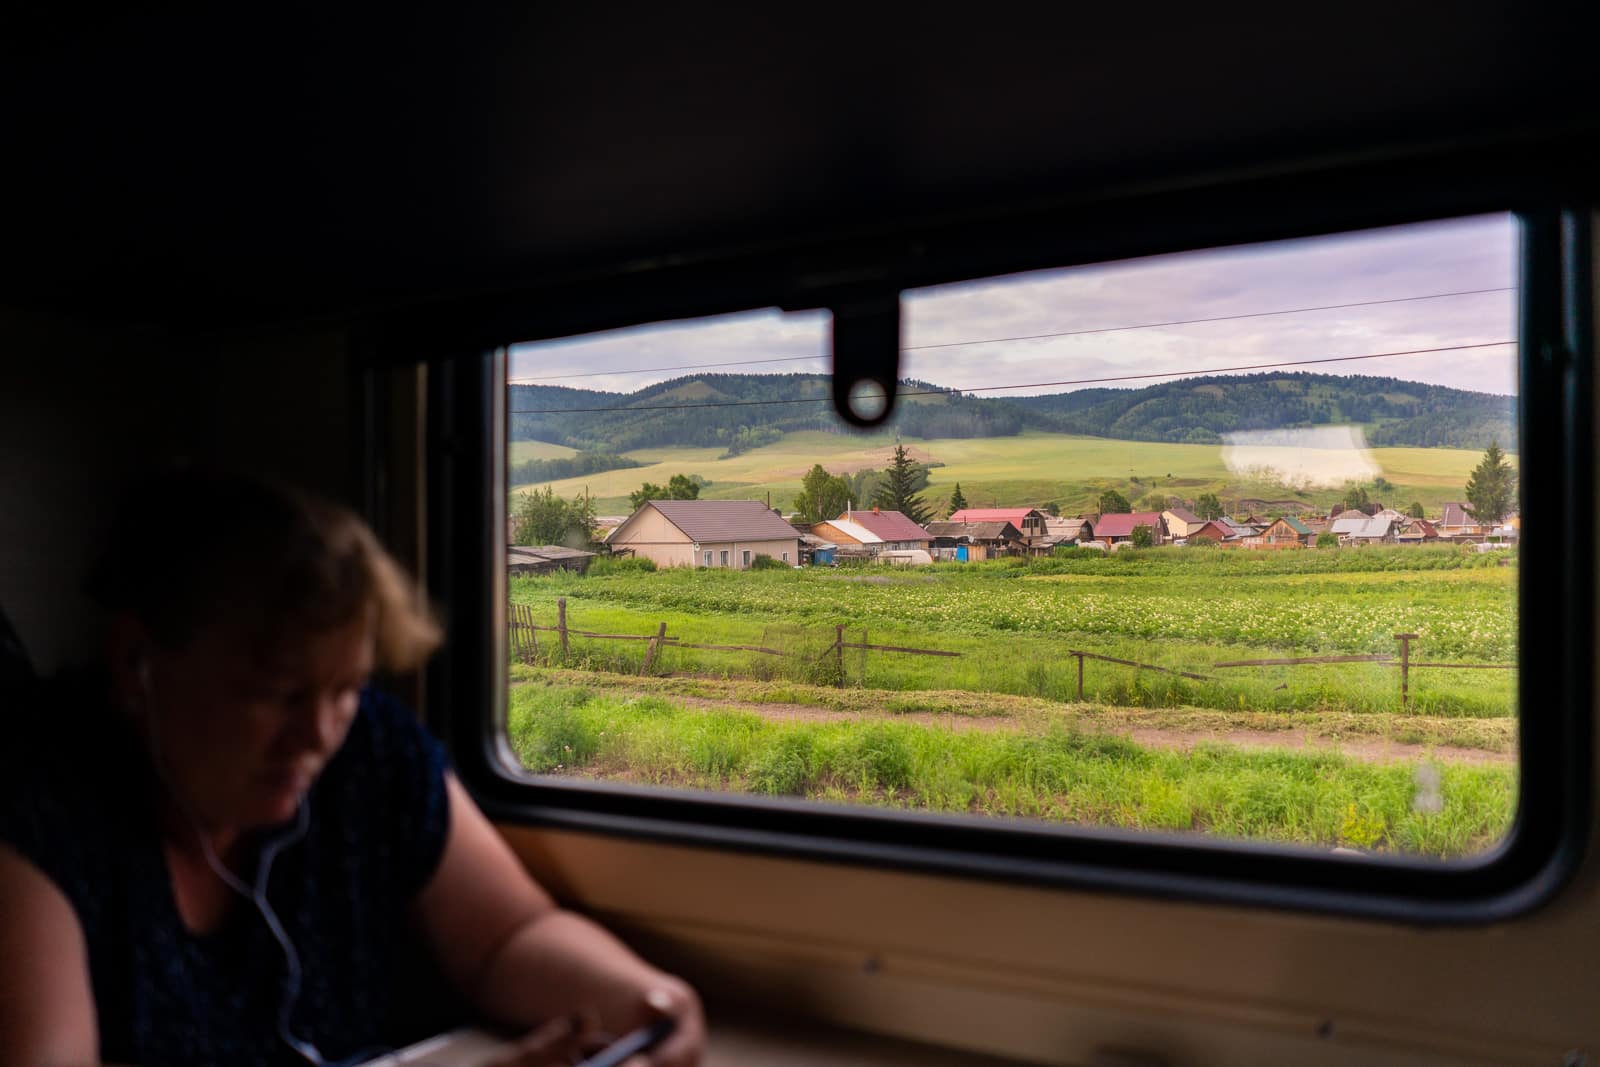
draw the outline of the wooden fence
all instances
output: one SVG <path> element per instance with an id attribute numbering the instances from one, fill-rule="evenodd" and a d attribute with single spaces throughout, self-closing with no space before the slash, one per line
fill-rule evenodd
<path id="1" fill-rule="evenodd" d="M 508 609 L 511 657 L 519 663 L 534 664 L 539 653 L 538 632 L 556 632 L 563 659 L 570 655 L 570 638 L 650 642 L 639 673 L 648 673 L 662 647 L 725 651 L 739 651 L 782 657 L 792 653 L 762 646 L 689 643 L 667 634 L 665 621 L 659 624 L 655 633 L 643 635 L 609 634 L 573 629 L 568 626 L 566 597 L 557 600 L 557 625 L 538 625 L 531 606 L 511 604 Z M 1409 711 L 1410 671 L 1423 668 L 1514 670 L 1517 664 L 1473 664 L 1417 661 L 1411 660 L 1411 643 L 1420 637 L 1415 633 L 1394 634 L 1400 646 L 1399 658 L 1389 654 L 1368 654 L 1285 657 L 1223 661 L 1210 665 L 1213 670 L 1254 667 L 1371 663 L 1401 669 L 1401 711 Z M 862 675 L 865 679 L 867 651 L 955 658 L 962 652 L 868 643 L 865 627 L 858 642 L 847 641 L 845 624 L 836 624 L 833 643 L 812 659 L 817 662 L 833 656 L 841 685 L 845 676 L 844 654 L 846 649 L 862 651 Z M 1077 698 L 1084 700 L 1084 664 L 1087 659 L 1201 681 L 1215 680 L 1212 676 L 1070 648 L 1064 651 L 1077 661 Z"/>
<path id="2" fill-rule="evenodd" d="M 538 632 L 558 633 L 563 659 L 570 654 L 570 636 L 599 640 L 650 641 L 640 673 L 648 673 L 660 648 L 667 645 L 676 648 L 722 651 L 740 651 L 780 657 L 791 654 L 783 650 L 753 645 L 732 645 L 684 642 L 677 637 L 667 635 L 665 621 L 659 624 L 656 633 L 649 635 L 607 634 L 570 628 L 567 623 L 566 600 L 563 596 L 557 600 L 557 624 L 553 626 L 537 624 L 531 606 L 512 604 L 508 606 L 508 626 L 512 659 L 525 664 L 535 663 L 538 651 Z M 960 652 L 867 644 L 865 629 L 860 643 L 844 641 L 844 625 L 836 625 L 835 642 L 816 659 L 835 655 L 843 678 L 843 651 L 847 648 L 895 653 L 949 657 L 960 657 Z"/>

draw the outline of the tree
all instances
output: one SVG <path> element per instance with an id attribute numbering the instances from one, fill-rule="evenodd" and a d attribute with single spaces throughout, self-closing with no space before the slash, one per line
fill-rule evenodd
<path id="1" fill-rule="evenodd" d="M 1140 502 L 1141 509 L 1145 511 L 1161 512 L 1167 509 L 1169 501 L 1166 495 L 1159 492 L 1150 492 Z"/>
<path id="2" fill-rule="evenodd" d="M 873 499 L 873 505 L 882 509 L 898 511 L 920 525 L 925 524 L 931 516 L 931 509 L 916 493 L 921 486 L 926 484 L 926 471 L 910 457 L 904 446 L 897 444 L 890 467 L 886 470 L 884 479 Z M 921 473 L 921 485 L 918 477 Z"/>
<path id="3" fill-rule="evenodd" d="M 516 510 L 514 540 L 518 544 L 543 545 L 547 544 L 579 547 L 591 541 L 595 515 L 594 499 L 586 493 L 568 501 L 556 495 L 551 487 L 547 486 L 541 490 L 536 489 L 523 496 Z"/>
<path id="4" fill-rule="evenodd" d="M 1498 442 L 1492 440 L 1482 459 L 1469 476 L 1465 491 L 1469 505 L 1468 510 L 1479 523 L 1488 524 L 1498 523 L 1511 509 L 1515 496 L 1515 474 L 1498 446 Z"/>
<path id="5" fill-rule="evenodd" d="M 1342 510 L 1361 510 L 1368 506 L 1370 502 L 1367 492 L 1362 486 L 1347 486 L 1341 505 Z"/>
<path id="6" fill-rule="evenodd" d="M 957 482 L 950 498 L 948 506 L 949 514 L 953 514 L 968 507 L 967 501 L 960 488 L 959 482 Z"/>
<path id="7" fill-rule="evenodd" d="M 1130 534 L 1130 543 L 1136 548 L 1148 548 L 1153 546 L 1153 535 L 1151 527 L 1147 525 L 1141 524 L 1134 527 Z"/>
<path id="8" fill-rule="evenodd" d="M 1421 519 L 1425 518 L 1425 512 L 1423 506 L 1420 501 L 1415 501 L 1410 504 L 1408 511 L 1408 517 L 1415 519 Z"/>
<path id="9" fill-rule="evenodd" d="M 793 505 L 805 520 L 813 523 L 835 518 L 845 511 L 850 499 L 850 484 L 845 478 L 831 474 L 817 463 L 802 479 L 802 491 L 795 497 Z"/>
<path id="10" fill-rule="evenodd" d="M 1316 535 L 1315 547 L 1319 549 L 1326 548 L 1339 548 L 1338 536 L 1332 532 L 1324 531 Z"/>
<path id="11" fill-rule="evenodd" d="M 1223 507 L 1217 495 L 1213 493 L 1204 493 L 1198 497 L 1195 507 L 1196 512 L 1202 519 L 1211 520 L 1221 518 L 1224 513 Z"/>
<path id="12" fill-rule="evenodd" d="M 630 504 L 635 511 L 647 501 L 666 499 L 679 500 L 698 499 L 701 483 L 694 478 L 681 474 L 673 474 L 665 487 L 651 483 L 644 483 L 641 488 L 629 495 Z"/>
<path id="13" fill-rule="evenodd" d="M 1108 489 L 1101 494 L 1098 501 L 1098 508 L 1101 514 L 1110 514 L 1131 513 L 1132 507 L 1128 499 L 1114 489 Z"/>
<path id="14" fill-rule="evenodd" d="M 1043 506 L 1043 510 L 1052 517 L 1060 517 L 1060 506 L 1058 501 L 1050 501 Z"/>

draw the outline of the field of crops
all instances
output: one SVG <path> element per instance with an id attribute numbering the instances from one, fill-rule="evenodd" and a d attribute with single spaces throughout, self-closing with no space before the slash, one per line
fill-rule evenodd
<path id="1" fill-rule="evenodd" d="M 1323 506 L 1337 495 L 1338 487 L 1298 492 L 1227 469 L 1221 446 L 1154 443 L 1032 432 L 1012 437 L 906 440 L 915 457 L 934 465 L 927 497 L 943 501 L 958 481 L 974 506 L 1034 506 L 1053 499 L 1069 510 L 1092 500 L 1104 488 L 1113 487 L 1137 497 L 1154 490 L 1188 498 L 1209 491 L 1234 496 L 1297 499 Z M 647 481 L 663 484 L 673 474 L 699 475 L 711 482 L 704 495 L 721 498 L 763 498 L 770 492 L 775 506 L 788 507 L 805 472 L 816 462 L 835 473 L 885 467 L 894 441 L 889 437 L 812 431 L 785 435 L 779 442 L 725 459 L 717 448 L 642 449 L 629 454 L 647 466 L 554 482 L 555 491 L 568 496 L 587 491 L 597 498 L 602 513 L 628 511 L 626 495 Z M 1461 499 L 1462 486 L 1482 453 L 1451 449 L 1377 448 L 1365 452 L 1393 488 L 1387 495 L 1401 506 L 1417 499 L 1434 513 L 1444 501 Z M 513 459 L 549 458 L 548 447 L 534 442 L 513 442 Z"/>
<path id="2" fill-rule="evenodd" d="M 1138 756 L 1137 783 L 1088 764 L 1126 762 L 1141 745 L 1062 741 L 1085 722 L 1067 709 L 1092 705 L 1106 710 L 1087 733 L 1100 737 L 1138 709 L 1196 709 L 1189 714 L 1359 718 L 1376 734 L 1400 737 L 1408 720 L 1512 723 L 1516 672 L 1467 666 L 1516 663 L 1516 566 L 1511 560 L 1444 547 L 1262 553 L 1168 549 L 1101 557 L 897 569 L 867 567 L 756 572 L 619 570 L 608 574 L 515 580 L 511 598 L 548 626 L 565 598 L 569 627 L 604 633 L 649 635 L 662 623 L 683 644 L 753 645 L 783 654 L 664 647 L 651 664 L 651 675 L 785 684 L 815 694 L 837 685 L 859 694 L 853 721 L 765 721 L 684 697 L 614 688 L 641 669 L 646 643 L 573 639 L 565 660 L 548 631 L 514 695 L 516 745 L 540 769 L 675 784 L 1106 824 L 1191 829 L 1318 844 L 1349 844 L 1457 855 L 1492 842 L 1510 818 L 1515 770 L 1511 764 L 1451 768 L 1445 780 L 1464 798 L 1448 833 L 1396 806 L 1417 760 L 1373 767 L 1338 752 L 1248 752 L 1210 746 Z M 1003 729 L 959 733 L 887 718 L 917 706 L 917 693 L 981 714 L 984 700 L 1030 700 L 1028 717 L 1003 712 Z M 889 726 L 909 753 L 906 775 L 880 781 L 828 762 L 854 734 Z M 1412 659 L 1464 665 L 1411 671 L 1409 705 L 1399 706 L 1399 671 L 1387 662 L 1220 668 L 1218 662 L 1276 657 L 1396 654 L 1398 632 L 1416 633 Z M 1284 774 L 1277 824 L 1221 783 L 1265 780 Z M 1083 650 L 1204 676 L 1195 678 L 1089 660 L 1079 697 L 1077 663 L 1065 650 Z M 850 642 L 955 651 L 955 658 L 831 649 L 841 624 Z M 600 734 L 604 722 L 643 715 L 653 736 L 678 738 L 641 749 L 638 731 Z M 551 764 L 549 740 L 580 721 L 594 736 Z M 1511 734 L 1497 730 L 1462 735 L 1468 747 L 1503 748 Z M 700 752 L 714 721 L 738 759 Z M 573 668 L 605 673 L 605 695 L 573 681 Z M 959 788 L 934 781 L 950 766 L 964 767 Z M 816 697 L 794 698 L 787 714 L 804 718 Z M 540 675 L 541 668 L 565 667 L 559 687 Z M 793 774 L 773 772 L 781 749 Z M 1103 779 L 1104 796 L 1085 785 Z"/>

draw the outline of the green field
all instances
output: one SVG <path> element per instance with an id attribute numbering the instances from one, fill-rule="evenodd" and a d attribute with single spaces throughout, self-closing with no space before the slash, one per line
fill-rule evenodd
<path id="1" fill-rule="evenodd" d="M 943 502 L 958 481 L 972 506 L 1034 505 L 1056 500 L 1066 512 L 1092 509 L 1092 502 L 1104 488 L 1116 488 L 1134 498 L 1155 491 L 1186 498 L 1210 491 L 1230 498 L 1295 499 L 1321 508 L 1338 498 L 1338 487 L 1296 491 L 1273 481 L 1227 470 L 1220 446 L 1137 442 L 1056 434 L 1028 433 L 1019 436 L 904 441 L 916 459 L 934 464 L 926 499 Z M 587 491 L 595 495 L 601 513 L 626 513 L 628 494 L 647 481 L 663 484 L 674 473 L 702 476 L 711 483 L 701 495 L 716 498 L 764 498 L 770 491 L 774 506 L 787 509 L 805 472 L 816 462 L 835 473 L 887 466 L 894 439 L 881 436 L 832 434 L 813 431 L 789 434 L 774 444 L 723 460 L 717 448 L 642 449 L 628 454 L 647 466 L 554 482 L 555 491 L 568 496 Z M 1460 500 L 1468 474 L 1482 453 L 1452 449 L 1382 448 L 1367 451 L 1393 488 L 1380 494 L 1386 503 L 1404 505 L 1418 499 L 1433 513 L 1447 500 Z M 513 460 L 533 458 L 540 453 L 517 449 L 560 448 L 532 442 L 514 442 Z"/>
<path id="2" fill-rule="evenodd" d="M 1395 632 L 1418 633 L 1413 659 L 1469 665 L 1515 663 L 1517 566 L 1445 547 L 1261 553 L 1167 549 L 1068 559 L 891 569 L 869 567 L 756 572 L 673 570 L 515 580 L 511 598 L 550 626 L 564 597 L 569 627 L 603 633 L 650 635 L 662 623 L 683 644 L 756 645 L 782 655 L 664 646 L 643 678 L 644 643 L 573 638 L 566 658 L 548 630 L 530 666 L 517 666 L 515 743 L 531 765 L 547 770 L 552 732 L 634 721 L 574 747 L 558 772 L 992 814 L 1017 814 L 1098 824 L 1192 829 L 1322 845 L 1352 843 L 1444 855 L 1480 849 L 1497 838 L 1510 818 L 1515 766 L 1452 763 L 1462 752 L 1507 753 L 1515 746 L 1515 670 L 1420 668 L 1410 674 L 1410 702 L 1401 709 L 1397 668 L 1372 662 L 1218 668 L 1220 662 L 1297 656 L 1396 654 Z M 1436 825 L 1397 808 L 1403 782 L 1440 749 L 1462 805 Z M 868 734 L 911 753 L 899 778 L 861 777 L 854 752 Z M 1198 679 L 1089 659 L 1081 698 L 1072 648 L 1201 675 Z M 1377 768 L 1343 748 L 1375 738 L 1413 746 Z M 831 648 L 842 623 L 847 641 L 957 652 L 953 658 Z M 1264 782 L 1283 775 L 1274 817 L 1259 809 L 1256 785 L 1236 794 L 1227 781 Z M 1222 741 L 1174 750 L 1166 730 Z M 1274 749 L 1291 739 L 1333 746 L 1313 753 Z M 938 767 L 960 767 L 958 788 Z M 783 751 L 789 771 L 772 770 Z M 645 725 L 655 742 L 639 747 Z"/>

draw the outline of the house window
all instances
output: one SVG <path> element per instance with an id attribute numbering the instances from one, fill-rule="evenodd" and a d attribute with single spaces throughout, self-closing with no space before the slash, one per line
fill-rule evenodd
<path id="1" fill-rule="evenodd" d="M 746 763 L 703 772 L 687 748 L 652 765 L 643 749 L 605 749 L 586 765 L 546 762 L 531 737 L 575 706 L 548 686 L 512 688 L 512 732 L 531 771 L 600 780 L 811 801 L 974 818 L 972 834 L 1038 835 L 1087 828 L 1212 836 L 1324 857 L 1337 848 L 1411 861 L 1490 862 L 1544 781 L 1519 762 L 1523 656 L 1565 656 L 1562 643 L 1528 643 L 1515 609 L 1523 570 L 1544 563 L 1511 548 L 1489 568 L 1451 546 L 1389 545 L 1310 551 L 1268 516 L 1285 515 L 1320 532 L 1344 498 L 1440 516 L 1495 444 L 1505 457 L 1487 479 L 1516 485 L 1520 424 L 1551 433 L 1520 409 L 1516 298 L 1519 222 L 1495 216 L 907 290 L 902 377 L 960 391 L 961 403 L 916 405 L 916 429 L 897 446 L 816 432 L 830 384 L 821 377 L 736 390 L 772 368 L 727 368 L 713 406 L 683 414 L 711 394 L 703 381 L 662 389 L 647 451 L 614 421 L 537 411 L 510 456 L 536 458 L 555 436 L 644 465 L 605 472 L 598 512 L 622 514 L 639 485 L 682 474 L 684 499 L 661 502 L 662 515 L 693 527 L 697 503 L 711 519 L 687 541 L 790 544 L 782 530 L 747 528 L 724 506 L 745 497 L 763 524 L 793 510 L 806 466 L 822 468 L 807 491 L 827 495 L 811 519 L 856 513 L 898 552 L 960 536 L 971 567 L 890 568 L 853 545 L 829 568 L 736 580 L 665 568 L 592 581 L 566 605 L 574 631 L 590 611 L 628 637 L 687 627 L 665 669 L 751 679 L 816 677 L 868 692 L 863 707 L 927 710 L 833 723 L 825 745 L 804 717 L 764 717 Z M 827 350 L 820 316 L 805 352 L 746 316 L 737 323 L 675 324 L 649 342 L 683 344 L 683 367 L 722 329 L 729 349 L 813 359 Z M 680 362 L 621 348 L 633 331 L 530 347 L 552 374 L 577 375 Z M 1092 388 L 1075 389 L 1039 344 L 1000 344 L 999 338 L 1098 331 Z M 1170 533 L 1204 523 L 1145 521 L 1152 547 L 1129 546 L 1127 514 L 1172 512 L 1250 522 L 1251 542 L 1206 536 L 1173 546 Z M 920 537 L 860 506 L 892 486 L 894 463 L 917 520 L 946 521 L 957 485 L 974 517 Z M 997 705 L 980 730 L 945 736 L 927 725 L 949 689 Z M 1031 509 L 1049 504 L 1076 523 L 1081 545 L 1037 551 L 1003 536 L 1050 530 Z M 586 717 L 605 717 L 607 746 L 640 714 L 625 685 L 584 705 Z M 1293 713 L 1319 741 L 1314 753 L 1271 730 L 1239 727 Z M 529 581 L 517 588 L 550 618 L 561 587 Z M 708 710 L 660 695 L 673 717 L 702 726 Z M 1017 698 L 1067 729 L 1034 731 Z M 1558 427 L 1565 416 L 1545 398 L 1529 409 Z M 1197 321 L 1206 327 L 1166 326 L 1159 356 L 1148 324 Z M 804 421 L 787 414 L 785 388 L 807 403 Z M 1382 261 L 1407 267 L 1373 274 L 1350 264 Z M 1106 723 L 1154 722 L 1128 738 Z M 1227 738 L 1222 747 L 1189 745 L 1195 733 Z M 871 759 L 848 747 L 871 728 Z M 1105 734 L 1089 746 L 1058 739 Z"/>

